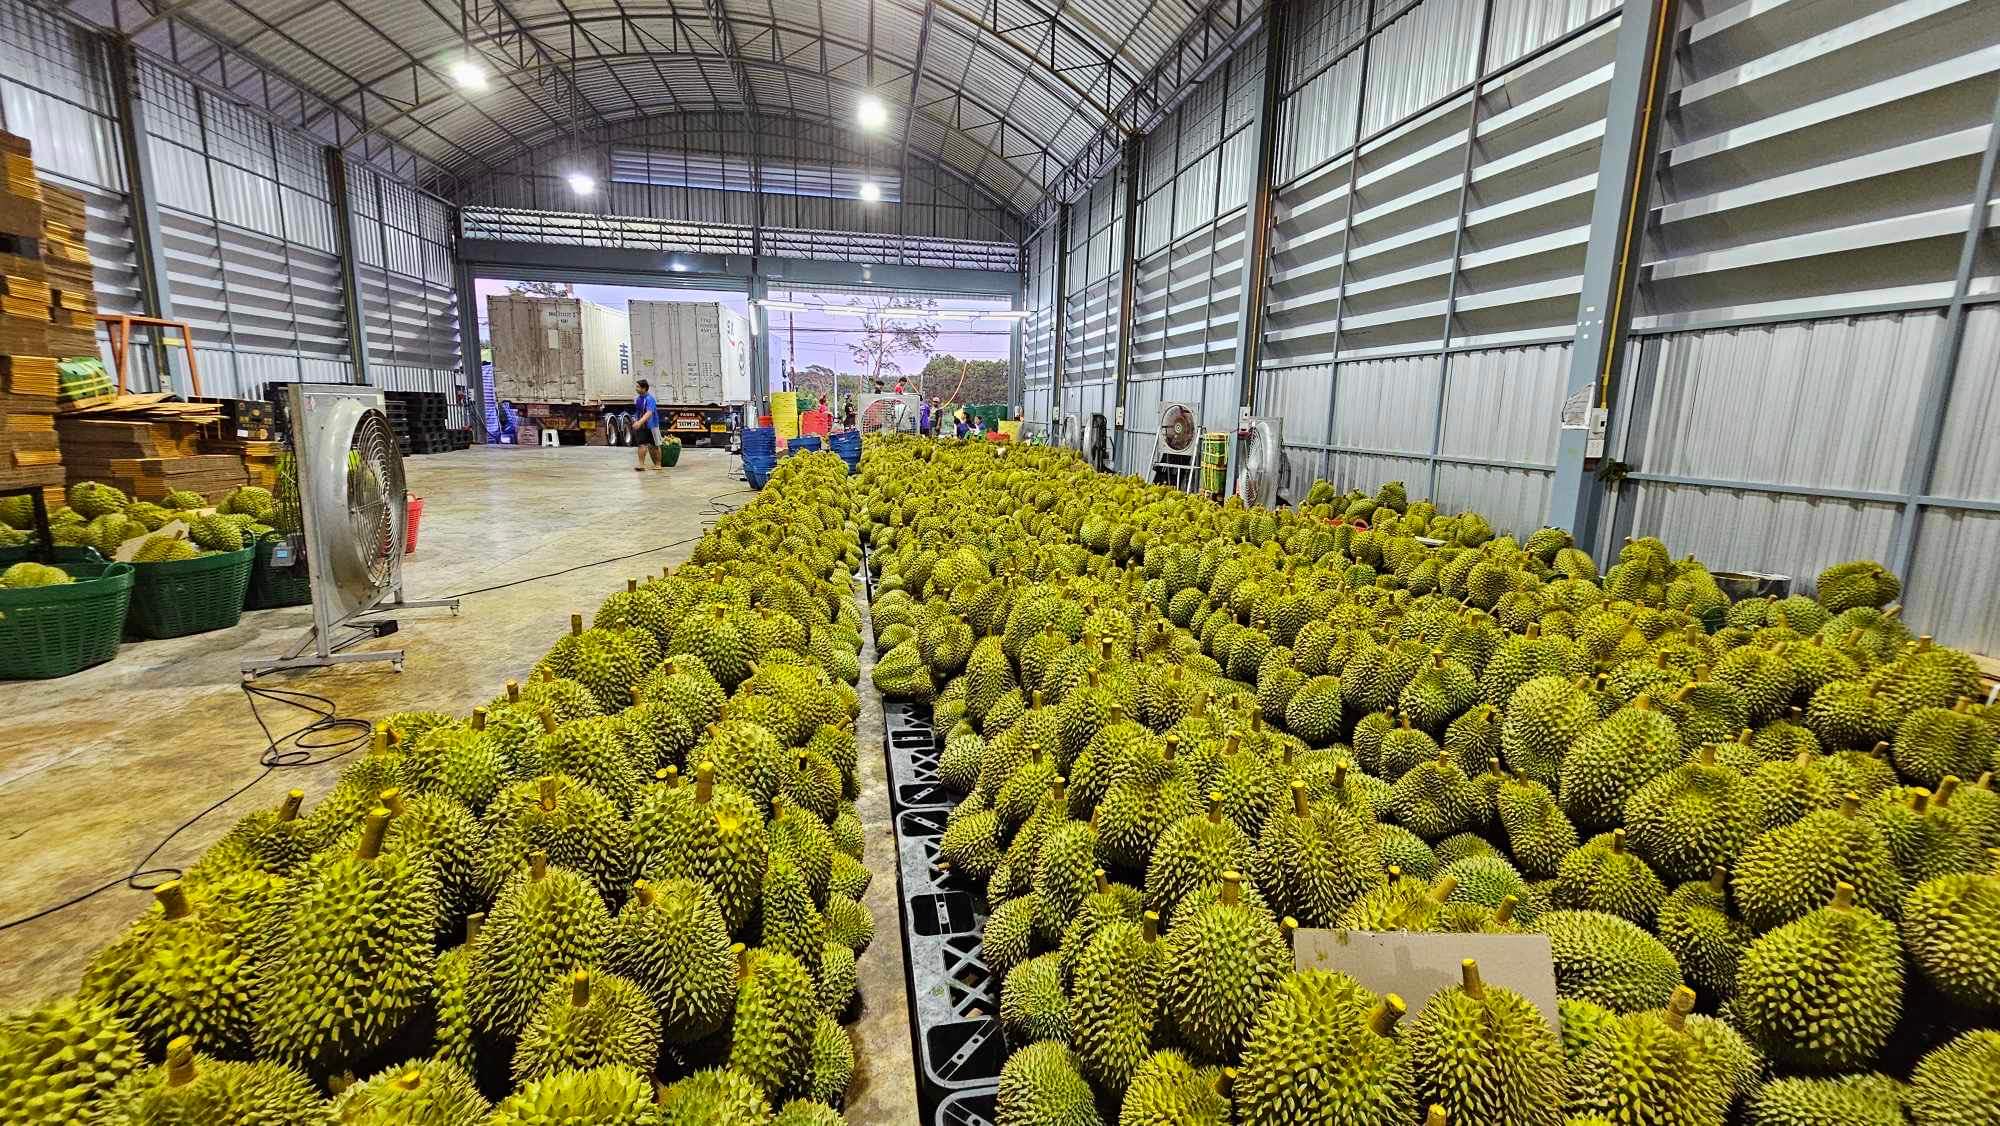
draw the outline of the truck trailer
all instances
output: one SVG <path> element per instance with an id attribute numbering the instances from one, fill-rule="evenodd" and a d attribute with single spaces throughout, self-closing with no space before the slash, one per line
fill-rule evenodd
<path id="1" fill-rule="evenodd" d="M 492 351 L 496 398 L 515 403 L 554 403 L 585 404 L 630 402 L 634 375 L 628 370 L 629 328 L 627 313 L 578 298 L 549 298 L 507 294 L 488 296 L 488 328 Z"/>
<path id="2" fill-rule="evenodd" d="M 691 445 L 727 445 L 745 420 L 752 418 L 749 327 L 747 318 L 718 303 L 636 300 L 629 303 L 632 350 L 632 379 L 647 379 L 658 405 L 663 435 L 672 435 Z"/>

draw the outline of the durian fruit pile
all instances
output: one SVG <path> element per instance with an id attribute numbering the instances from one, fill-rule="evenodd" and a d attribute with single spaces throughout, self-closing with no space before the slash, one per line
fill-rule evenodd
<path id="1" fill-rule="evenodd" d="M 69 487 L 69 503 L 49 513 L 50 534 L 57 547 L 92 547 L 108 560 L 129 540 L 145 537 L 133 558 L 136 563 L 165 562 L 242 549 L 286 522 L 270 491 L 253 485 L 233 490 L 210 512 L 202 495 L 184 491 L 169 492 L 159 503 L 135 501 L 114 486 L 82 480 Z M 32 507 L 28 497 L 0 498 L 0 547 L 23 547 L 34 540 Z M 186 535 L 159 533 L 174 520 L 186 522 Z"/>
<path id="2" fill-rule="evenodd" d="M 1322 481 L 1295 510 L 1245 511 L 1092 471 L 1066 450 L 997 451 L 889 441 L 865 452 L 858 481 L 874 587 L 875 683 L 886 695 L 934 703 L 944 783 L 961 795 L 940 841 L 940 866 L 987 897 L 983 958 L 1004 979 L 998 1017 L 1012 1050 L 999 1081 L 1000 1126 L 1559 1124 L 1951 1126 L 2000 1120 L 2000 796 L 1992 788 L 2000 713 L 1982 705 L 1972 659 L 1911 635 L 1897 619 L 1895 576 L 1866 561 L 1829 568 L 1811 596 L 1731 603 L 1704 567 L 1651 539 L 1629 542 L 1607 570 L 1553 528 L 1516 542 L 1473 513 L 1443 515 L 1396 484 L 1344 496 Z M 1296 927 L 1467 933 L 1540 932 L 1549 936 L 1560 997 L 1559 1031 L 1517 992 L 1483 979 L 1469 946 L 1462 980 L 1414 1009 L 1334 971 L 1293 969 Z"/>
<path id="3" fill-rule="evenodd" d="M 93 957 L 74 996 L 0 1017 L 0 1122 L 12 1124 L 420 1124 L 424 1126 L 831 1126 L 856 1068 L 852 1041 L 839 1020 L 858 1009 L 856 958 L 874 937 L 856 798 L 859 622 L 851 581 L 861 559 L 845 465 L 833 454 L 788 458 L 756 501 L 710 528 L 685 566 L 613 594 L 551 648 L 527 679 L 466 718 L 412 711 L 390 717 L 326 795 L 308 808 L 300 791 L 236 824 L 118 940 Z"/>

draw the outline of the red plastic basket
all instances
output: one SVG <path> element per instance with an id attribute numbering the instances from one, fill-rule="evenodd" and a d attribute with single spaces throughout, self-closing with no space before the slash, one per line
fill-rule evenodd
<path id="1" fill-rule="evenodd" d="M 420 520 L 423 510 L 423 497 L 407 496 L 406 541 L 405 554 L 413 553 L 417 549 Z"/>

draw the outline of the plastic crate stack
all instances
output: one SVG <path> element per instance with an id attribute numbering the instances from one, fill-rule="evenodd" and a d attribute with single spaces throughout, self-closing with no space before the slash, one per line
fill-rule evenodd
<path id="1" fill-rule="evenodd" d="M 402 452 L 406 455 L 442 453 L 454 449 L 449 432 L 448 409 L 445 394 L 436 392 L 390 391 L 385 393 L 388 414 L 398 436 Z"/>

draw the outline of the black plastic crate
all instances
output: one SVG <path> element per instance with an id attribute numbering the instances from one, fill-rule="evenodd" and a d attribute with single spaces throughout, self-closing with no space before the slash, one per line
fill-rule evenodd
<path id="1" fill-rule="evenodd" d="M 981 937 L 988 913 L 982 893 L 959 886 L 936 867 L 938 843 L 948 810 L 933 808 L 903 811 L 895 819 L 914 1041 L 922 1086 L 938 1101 L 948 1092 L 994 1084 L 1007 1055 L 998 1019 L 1001 979 L 984 964 Z"/>
<path id="2" fill-rule="evenodd" d="M 935 1111 L 928 1120 L 939 1126 L 993 1126 L 997 1121 L 997 1087 L 956 1092 L 940 1101 Z"/>
<path id="3" fill-rule="evenodd" d="M 896 810 L 945 807 L 956 804 L 958 797 L 942 785 L 939 778 L 940 741 L 932 724 L 930 706 L 904 701 L 884 701 L 885 745 L 890 765 L 892 804 Z"/>

